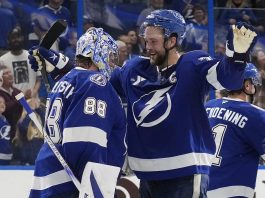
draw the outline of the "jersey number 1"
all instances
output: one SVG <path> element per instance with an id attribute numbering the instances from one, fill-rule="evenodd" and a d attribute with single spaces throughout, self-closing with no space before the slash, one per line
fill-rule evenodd
<path id="1" fill-rule="evenodd" d="M 212 160 L 212 165 L 219 166 L 221 165 L 222 157 L 221 158 L 220 153 L 224 137 L 227 127 L 227 125 L 219 124 L 217 125 L 212 128 L 212 132 L 215 140 L 216 147 L 216 151 L 214 156 Z"/>

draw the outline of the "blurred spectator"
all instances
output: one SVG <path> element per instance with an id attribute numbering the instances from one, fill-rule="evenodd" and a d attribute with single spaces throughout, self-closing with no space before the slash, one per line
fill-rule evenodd
<path id="1" fill-rule="evenodd" d="M 88 19 L 92 19 L 95 24 L 101 26 L 103 24 L 105 24 L 107 15 L 106 13 L 105 6 L 105 1 L 91 0 L 85 0 L 84 3 L 84 12 L 86 16 Z"/>
<path id="2" fill-rule="evenodd" d="M 24 92 L 25 96 L 28 98 L 33 97 L 37 97 L 40 85 L 40 73 L 38 73 L 38 74 L 31 69 L 28 60 L 28 54 L 27 50 L 23 50 L 24 38 L 21 32 L 20 28 L 15 28 L 9 33 L 8 38 L 8 44 L 10 49 L 7 53 L 0 57 L 0 62 L 2 63 L 6 66 L 12 71 L 12 75 L 14 76 L 14 86 L 18 89 Z"/>
<path id="3" fill-rule="evenodd" d="M 220 19 L 218 20 L 221 24 L 226 25 L 232 25 L 240 21 L 248 23 L 254 25 L 256 25 L 257 20 L 256 17 L 251 9 L 248 9 L 251 7 L 247 1 L 245 0 L 228 0 L 226 4 L 226 9 L 222 10 L 221 14 L 220 15 Z"/>
<path id="4" fill-rule="evenodd" d="M 182 12 L 184 17 L 186 20 L 191 20 L 193 17 L 193 3 L 192 5 L 190 1 L 188 1 L 187 4 L 183 10 L 181 10 L 181 14 Z"/>
<path id="5" fill-rule="evenodd" d="M 195 4 L 199 4 L 205 6 L 207 6 L 208 0 L 181 0 L 175 1 L 177 0 L 172 0 L 172 2 L 170 6 L 167 6 L 171 9 L 175 10 L 179 12 L 183 15 L 185 19 L 190 20 L 193 18 L 193 14 L 192 13 L 193 7 Z"/>
<path id="6" fill-rule="evenodd" d="M 12 10 L 13 10 L 14 7 L 12 3 L 11 3 L 7 0 L 0 0 L 0 6 L 4 8 L 6 8 Z"/>
<path id="7" fill-rule="evenodd" d="M 128 52 L 126 44 L 123 41 L 117 40 L 116 43 L 118 45 L 118 49 L 119 53 L 118 62 L 117 66 L 122 67 L 127 59 L 128 59 Z"/>
<path id="8" fill-rule="evenodd" d="M 4 113 L 3 114 L 6 118 L 11 127 L 10 134 L 10 140 L 12 140 L 15 136 L 17 128 L 17 123 L 19 119 L 21 116 L 22 111 L 22 107 L 19 103 L 15 98 L 16 95 L 21 92 L 21 91 L 14 87 L 13 86 L 13 77 L 12 73 L 10 69 L 4 65 L 0 65 L 0 74 L 3 74 L 0 78 L 1 79 L 2 77 L 2 86 L 0 86 L 0 96 L 1 96 L 5 99 L 6 105 L 6 109 Z"/>
<path id="9" fill-rule="evenodd" d="M 195 5 L 193 8 L 192 14 L 194 17 L 192 20 L 188 21 L 188 24 L 186 28 L 186 38 L 184 41 L 183 49 L 186 51 L 198 49 L 202 49 L 203 50 L 208 51 L 208 17 L 205 8 L 199 5 Z"/>
<path id="10" fill-rule="evenodd" d="M 140 27 L 140 26 L 143 22 L 144 20 L 147 16 L 148 15 L 153 11 L 157 9 L 161 9 L 164 8 L 164 0 L 150 0 L 150 6 L 149 4 L 148 8 L 144 9 L 140 14 L 138 17 L 136 25 L 138 26 L 136 27 Z"/>
<path id="11" fill-rule="evenodd" d="M 12 0 L 13 8 L 14 6 L 13 10 L 16 17 L 21 28 L 22 33 L 24 37 L 26 50 L 27 49 L 31 46 L 30 45 L 28 41 L 28 35 L 33 31 L 31 23 L 31 15 L 34 10 L 38 7 L 40 6 L 40 2 L 43 0 L 22 0 L 16 1 Z"/>
<path id="12" fill-rule="evenodd" d="M 69 43 L 70 45 L 65 49 L 64 54 L 65 55 L 73 62 L 75 61 L 76 46 L 77 40 L 77 32 L 73 29 L 71 29 L 68 34 Z"/>
<path id="13" fill-rule="evenodd" d="M 18 136 L 20 143 L 18 151 L 19 153 L 17 157 L 17 160 L 23 165 L 33 165 L 35 164 L 35 160 L 40 149 L 44 141 L 42 133 L 38 130 L 34 123 L 32 122 L 27 113 L 26 113 L 24 109 L 23 112 L 18 124 L 19 135 Z M 44 123 L 45 105 L 41 103 L 40 104 L 40 100 L 35 98 L 33 98 L 27 101 L 34 112 L 35 112 L 40 123 Z"/>
<path id="14" fill-rule="evenodd" d="M 221 25 L 217 23 L 215 23 L 215 25 L 214 29 L 215 33 L 214 38 L 216 43 L 226 43 L 226 38 L 228 33 L 228 29 L 225 25 Z"/>
<path id="15" fill-rule="evenodd" d="M 143 51 L 140 43 L 139 40 L 136 30 L 129 30 L 127 35 L 129 36 L 131 44 L 132 44 L 132 54 L 139 55 L 143 52 L 141 51 Z"/>
<path id="16" fill-rule="evenodd" d="M 83 31 L 85 32 L 90 28 L 95 26 L 93 25 L 95 25 L 93 20 L 88 16 L 84 16 L 83 21 L 84 19 L 83 24 Z"/>
<path id="17" fill-rule="evenodd" d="M 69 27 L 73 26 L 72 25 L 71 16 L 70 12 L 66 7 L 62 6 L 63 2 L 63 0 L 49 0 L 47 4 L 39 8 L 37 12 L 32 14 L 32 23 L 34 32 L 37 36 L 37 38 L 39 41 L 51 26 L 57 19 L 65 19 L 67 22 Z M 66 39 L 62 37 L 66 35 L 61 35 L 60 39 L 60 43 L 61 49 L 65 49 L 68 44 Z M 52 49 L 58 50 L 59 46 L 54 46 L 54 48 Z M 32 35 L 31 35 L 31 39 L 37 39 Z"/>
<path id="18" fill-rule="evenodd" d="M 263 37 L 265 34 L 265 11 L 264 13 L 265 9 L 265 0 L 255 0 L 253 3 L 253 11 L 254 11 L 257 18 L 257 26 L 256 28 L 260 35 L 261 34 Z"/>
<path id="19" fill-rule="evenodd" d="M 217 40 L 215 47 L 215 58 L 220 59 L 225 55 L 225 52 L 226 48 L 223 42 L 218 42 Z"/>
<path id="20" fill-rule="evenodd" d="M 16 18 L 12 10 L 8 9 L 10 8 L 2 7 L 4 6 L 3 2 L 5 1 L 1 0 L 0 1 L 0 13 L 1 23 L 0 40 L 0 56 L 6 52 L 7 48 L 7 41 L 8 33 L 13 29 L 18 26 L 18 23 Z"/>
<path id="21" fill-rule="evenodd" d="M 93 26 L 97 27 L 101 27 L 107 31 L 107 32 L 111 32 L 112 36 L 116 36 L 120 34 L 124 31 L 124 26 L 123 21 L 122 23 L 123 18 L 117 16 L 118 9 L 116 11 L 115 2 L 111 1 L 112 2 L 93 0 L 85 0 L 84 3 L 84 12 L 87 18 L 94 20 L 93 21 Z"/>
<path id="22" fill-rule="evenodd" d="M 122 41 L 126 44 L 128 53 L 128 59 L 130 59 L 134 57 L 136 55 L 132 54 L 132 45 L 130 37 L 127 35 L 123 34 L 119 36 L 118 35 L 118 40 Z"/>
<path id="23" fill-rule="evenodd" d="M 0 97 L 0 165 L 9 165 L 10 162 L 13 154 L 12 149 L 10 138 L 10 132 L 11 128 L 7 120 L 3 114 L 4 111 L 5 113 L 6 107 L 5 100 L 1 95 Z"/>
<path id="24" fill-rule="evenodd" d="M 256 95 L 255 93 L 253 103 L 254 104 L 264 109 L 265 109 L 265 51 L 263 49 L 259 49 L 255 52 L 255 56 L 253 58 L 253 62 L 256 66 L 257 67 L 262 79 L 262 86 L 258 86 L 256 91 Z"/>

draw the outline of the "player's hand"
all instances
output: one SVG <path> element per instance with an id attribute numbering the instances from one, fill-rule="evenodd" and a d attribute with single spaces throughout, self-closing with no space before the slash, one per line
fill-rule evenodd
<path id="1" fill-rule="evenodd" d="M 226 54 L 227 56 L 232 58 L 241 62 L 245 62 L 247 61 L 246 57 L 247 57 L 250 50 L 252 49 L 256 42 L 257 38 L 257 34 L 252 26 L 246 23 L 239 22 L 238 24 L 232 25 L 230 29 L 227 37 L 226 50 Z"/>
<path id="2" fill-rule="evenodd" d="M 68 63 L 69 59 L 69 58 L 60 53 L 57 53 L 56 51 L 49 49 L 49 50 L 45 48 L 38 46 L 34 46 L 29 50 L 29 54 L 28 58 L 31 65 L 31 68 L 35 71 L 41 70 L 44 62 L 46 65 L 46 69 L 48 73 L 52 72 L 55 68 L 62 69 Z"/>

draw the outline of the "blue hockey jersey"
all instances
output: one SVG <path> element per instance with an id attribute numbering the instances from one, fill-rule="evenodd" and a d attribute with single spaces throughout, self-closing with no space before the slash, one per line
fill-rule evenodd
<path id="1" fill-rule="evenodd" d="M 242 100 L 238 99 L 223 98 L 210 101 L 206 104 L 206 109 L 215 140 L 217 149 L 214 157 L 212 161 L 212 165 L 210 173 L 210 179 L 208 195 L 209 198 L 238 197 L 253 197 L 259 160 L 260 155 L 265 161 L 265 110 L 262 109 Z"/>
<path id="2" fill-rule="evenodd" d="M 130 166 L 139 179 L 152 180 L 166 179 L 202 173 L 208 174 L 211 163 L 211 158 L 215 151 L 215 146 L 204 105 L 204 99 L 210 87 L 213 86 L 218 89 L 225 87 L 229 89 L 238 88 L 242 86 L 243 79 L 242 75 L 244 70 L 245 65 L 240 63 L 233 63 L 229 59 L 225 58 L 219 61 L 211 58 L 208 54 L 202 51 L 194 51 L 182 55 L 176 64 L 169 67 L 162 71 L 158 71 L 157 67 L 150 65 L 149 59 L 142 57 L 136 58 L 131 60 L 123 67 L 114 71 L 110 80 L 113 85 L 119 94 L 125 96 L 128 103 L 127 115 L 128 159 Z"/>
<path id="3" fill-rule="evenodd" d="M 10 161 L 11 160 L 13 155 L 11 143 L 10 136 L 10 132 L 11 128 L 8 122 L 4 116 L 2 115 L 0 115 L 0 165 L 8 165 Z"/>
<path id="4" fill-rule="evenodd" d="M 85 165 L 88 161 L 122 167 L 124 161 L 126 150 L 124 142 L 126 127 L 126 117 L 119 98 L 116 92 L 104 76 L 98 72 L 90 71 L 78 67 L 73 69 L 55 84 L 48 98 L 47 106 L 46 125 L 46 130 L 77 178 L 80 182 Z M 69 191 L 76 190 L 74 185 L 53 153 L 46 143 L 45 143 L 41 149 L 36 161 L 33 186 L 31 192 L 30 197 L 46 197 Z"/>

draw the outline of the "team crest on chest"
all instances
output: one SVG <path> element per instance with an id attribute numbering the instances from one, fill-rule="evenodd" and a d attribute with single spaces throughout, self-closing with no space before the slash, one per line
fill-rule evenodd
<path id="1" fill-rule="evenodd" d="M 9 140 L 10 140 L 10 136 L 9 134 L 11 127 L 9 125 L 5 125 L 1 127 L 3 128 L 0 129 L 0 139 Z"/>
<path id="2" fill-rule="evenodd" d="M 107 82 L 107 80 L 105 76 L 101 74 L 95 74 L 91 76 L 90 77 L 91 82 L 93 82 L 100 86 L 105 86 Z"/>
<path id="3" fill-rule="evenodd" d="M 140 97 L 140 99 L 134 102 L 132 106 L 132 108 L 134 119 L 137 125 L 137 126 L 146 127 L 151 127 L 157 125 L 163 121 L 167 118 L 171 110 L 172 106 L 171 98 L 169 92 L 169 91 L 172 86 L 170 86 L 165 88 L 153 91 Z"/>

